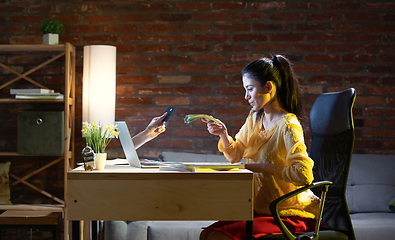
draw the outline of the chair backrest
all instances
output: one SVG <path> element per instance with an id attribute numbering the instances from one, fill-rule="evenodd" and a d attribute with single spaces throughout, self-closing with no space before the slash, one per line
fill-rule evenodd
<path id="1" fill-rule="evenodd" d="M 312 142 L 309 155 L 314 161 L 314 181 L 321 181 L 325 180 L 334 182 L 329 189 L 325 203 L 322 221 L 323 225 L 323 230 L 328 229 L 340 231 L 348 235 L 349 239 L 355 240 L 354 233 L 345 196 L 347 180 L 351 161 L 355 137 L 352 110 L 356 95 L 354 87 L 344 91 L 321 94 L 315 101 L 310 112 L 310 126 Z M 320 196 L 319 189 L 315 189 L 317 196 Z"/>

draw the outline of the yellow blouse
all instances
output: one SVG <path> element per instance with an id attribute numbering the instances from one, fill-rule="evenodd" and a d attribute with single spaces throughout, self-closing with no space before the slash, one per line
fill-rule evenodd
<path id="1" fill-rule="evenodd" d="M 251 113 L 240 130 L 235 136 L 236 140 L 230 137 L 231 145 L 224 150 L 221 139 L 218 144 L 219 149 L 229 161 L 238 162 L 245 158 L 247 163 L 270 163 L 275 165 L 275 171 L 274 175 L 267 175 L 260 173 L 255 173 L 254 181 L 254 209 L 257 213 L 270 215 L 269 205 L 273 200 L 302 186 L 310 184 L 313 180 L 313 174 L 312 170 L 314 163 L 312 159 L 308 157 L 304 140 L 302 127 L 295 115 L 290 113 L 284 116 L 275 126 L 268 130 L 263 129 L 262 119 L 256 124 L 256 113 Z M 315 218 L 317 212 L 319 207 L 319 198 L 308 190 L 281 203 L 278 208 L 280 215 L 284 217 L 291 216 L 297 216 L 309 218 Z"/>

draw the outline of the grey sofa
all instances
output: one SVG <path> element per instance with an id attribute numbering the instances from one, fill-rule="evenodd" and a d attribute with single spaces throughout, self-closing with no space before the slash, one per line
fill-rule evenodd
<path id="1" fill-rule="evenodd" d="M 354 154 L 352 158 L 346 194 L 347 199 L 352 222 L 355 234 L 357 240 L 388 239 L 394 239 L 395 233 L 395 213 L 391 212 L 388 204 L 391 199 L 395 198 L 395 156 L 391 155 Z M 105 221 L 105 240 L 197 240 L 203 227 L 213 223 L 213 221 L 136 221 L 127 223 L 122 221 Z M 160 155 L 160 160 L 165 161 L 181 161 L 214 162 L 227 161 L 223 156 L 182 153 L 175 153 L 165 152 Z"/>

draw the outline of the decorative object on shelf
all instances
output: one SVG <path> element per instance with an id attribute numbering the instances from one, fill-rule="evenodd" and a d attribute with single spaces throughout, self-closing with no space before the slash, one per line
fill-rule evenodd
<path id="1" fill-rule="evenodd" d="M 43 37 L 43 43 L 46 44 L 58 44 L 59 42 L 59 35 L 63 29 L 63 24 L 59 21 L 55 20 L 52 16 L 51 18 L 44 21 L 41 25 L 40 29 L 44 36 Z"/>
<path id="2" fill-rule="evenodd" d="M 98 45 L 84 46 L 83 69 L 83 122 L 91 122 L 95 121 L 108 126 L 113 125 L 115 121 L 116 84 L 116 47 L 112 46 Z"/>
<path id="3" fill-rule="evenodd" d="M 10 198 L 10 193 L 9 176 L 9 172 L 11 163 L 12 162 L 8 161 L 4 163 L 0 163 L 0 205 L 5 205 L 3 204 L 10 205 L 12 204 Z"/>
<path id="4" fill-rule="evenodd" d="M 92 148 L 87 145 L 84 147 L 81 154 L 82 154 L 82 157 L 85 171 L 92 171 L 94 168 L 94 153 L 92 149 Z"/>
<path id="5" fill-rule="evenodd" d="M 93 124 L 89 124 L 88 122 L 83 122 L 83 127 L 82 132 L 85 136 L 87 145 L 92 148 L 95 154 L 95 168 L 99 170 L 103 169 L 105 164 L 106 156 L 101 156 L 99 157 L 100 153 L 105 153 L 105 150 L 112 138 L 118 138 L 117 125 L 112 125 L 103 127 L 100 123 L 93 122 Z M 98 162 L 99 159 L 105 162 Z M 104 157 L 104 160 L 101 159 Z"/>

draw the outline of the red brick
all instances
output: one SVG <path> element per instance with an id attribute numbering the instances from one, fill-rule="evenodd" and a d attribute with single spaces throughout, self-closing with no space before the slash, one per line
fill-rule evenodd
<path id="1" fill-rule="evenodd" d="M 210 7 L 210 3 L 208 2 L 194 2 L 192 3 L 180 3 L 176 4 L 176 8 L 179 10 L 208 10 Z"/>
<path id="2" fill-rule="evenodd" d="M 392 9 L 393 11 L 395 8 L 395 3 L 388 3 L 377 2 L 373 3 L 366 3 L 364 7 L 364 10 L 375 10 L 373 11 L 381 10 L 385 10 L 387 11 Z"/>
<path id="3" fill-rule="evenodd" d="M 196 42 L 227 42 L 229 39 L 229 35 L 225 34 L 195 34 L 195 38 L 194 38 Z"/>
<path id="4" fill-rule="evenodd" d="M 172 105 L 176 106 L 177 105 L 189 105 L 190 103 L 190 101 L 188 97 L 156 97 L 155 100 L 155 104 L 160 105 L 168 105 L 168 106 Z"/>
<path id="5" fill-rule="evenodd" d="M 185 23 L 179 23 L 181 24 L 177 24 L 177 30 L 180 32 L 210 32 L 211 30 L 211 25 L 209 24 L 203 24 Z"/>
<path id="6" fill-rule="evenodd" d="M 325 42 L 332 41 L 338 41 L 338 42 L 342 41 L 342 35 L 338 34 L 333 35 L 335 34 L 313 33 L 315 34 L 307 34 L 307 40 L 312 41 L 327 41 Z"/>
<path id="7" fill-rule="evenodd" d="M 25 27 L 23 26 L 0 26 L 0 31 L 1 33 L 16 34 L 23 34 L 25 31 Z"/>
<path id="8" fill-rule="evenodd" d="M 173 88 L 167 87 L 141 87 L 138 89 L 138 93 L 142 95 L 165 95 L 172 94 L 173 90 Z"/>
<path id="9" fill-rule="evenodd" d="M 144 24 L 139 26 L 140 31 L 143 32 L 155 32 L 153 33 L 162 32 L 172 32 L 174 29 L 175 25 L 173 24 L 162 23 L 158 23 L 156 24 Z"/>
<path id="10" fill-rule="evenodd" d="M 215 10 L 241 10 L 246 9 L 247 4 L 244 2 L 216 2 L 212 3 L 212 9 Z"/>
<path id="11" fill-rule="evenodd" d="M 358 9 L 360 8 L 360 4 L 356 3 L 347 3 L 335 2 L 337 3 L 332 3 L 328 4 L 326 9 L 329 10 L 353 10 Z"/>
<path id="12" fill-rule="evenodd" d="M 189 149 L 193 147 L 193 142 L 192 140 L 188 140 L 182 139 L 184 140 L 178 139 L 171 139 L 165 140 L 162 139 L 158 140 L 158 146 L 161 147 L 178 148 L 182 148 Z"/>
<path id="13" fill-rule="evenodd" d="M 355 65 L 350 65 L 342 64 L 340 65 L 331 65 L 330 68 L 332 71 L 337 72 L 344 72 L 342 73 L 349 72 L 347 73 L 356 72 L 362 72 L 363 70 L 363 66 Z"/>
<path id="14" fill-rule="evenodd" d="M 322 24 L 297 24 L 291 29 L 297 31 L 302 31 L 307 32 L 305 31 L 318 32 L 325 32 L 327 28 L 326 29 L 326 25 Z"/>
<path id="15" fill-rule="evenodd" d="M 367 21 L 371 22 L 374 21 L 378 21 L 380 18 L 379 14 L 376 12 L 348 12 L 350 13 L 345 13 L 346 20 L 349 21 Z"/>
<path id="16" fill-rule="evenodd" d="M 132 22 L 149 21 L 154 21 L 155 17 L 155 14 L 150 14 L 146 13 L 148 14 L 124 14 L 120 15 L 120 20 L 123 22 L 127 22 L 132 21 Z"/>
<path id="17" fill-rule="evenodd" d="M 109 25 L 104 25 L 103 28 L 103 32 L 113 33 L 117 33 L 118 32 L 123 33 L 136 32 L 137 30 L 137 25 L 131 24 L 113 24 Z"/>
<path id="18" fill-rule="evenodd" d="M 236 72 L 238 73 L 242 71 L 242 70 L 245 66 L 245 64 L 221 64 L 223 65 L 219 65 L 216 67 L 217 71 L 222 72 Z"/>
<path id="19" fill-rule="evenodd" d="M 120 38 L 120 42 L 154 42 L 155 40 L 155 36 L 151 34 L 133 34 L 128 35 L 121 35 Z"/>
<path id="20" fill-rule="evenodd" d="M 315 54 L 312 54 L 305 56 L 306 60 L 310 62 L 338 62 L 340 58 L 339 56 L 333 55 L 327 55 Z"/>
<path id="21" fill-rule="evenodd" d="M 283 51 L 285 47 L 285 44 L 275 44 L 269 43 L 267 44 L 258 44 L 253 47 L 254 50 L 259 51 Z"/>
<path id="22" fill-rule="evenodd" d="M 28 64 L 33 64 L 37 63 L 41 61 L 41 57 L 29 56 L 12 56 L 7 59 L 7 64 L 13 64 L 11 65 L 21 64 L 19 65 Z"/>
<path id="23" fill-rule="evenodd" d="M 214 91 L 217 93 L 225 95 L 237 95 L 244 96 L 244 90 L 242 86 L 218 86 L 214 88 Z"/>
<path id="24" fill-rule="evenodd" d="M 117 54 L 124 53 L 128 53 L 133 52 L 135 51 L 135 47 L 134 45 L 118 44 L 114 46 L 118 47 L 117 48 Z"/>
<path id="25" fill-rule="evenodd" d="M 229 59 L 225 56 L 220 54 L 197 54 L 195 55 L 194 56 L 194 62 L 225 62 Z"/>
<path id="26" fill-rule="evenodd" d="M 129 84 L 152 84 L 153 82 L 153 80 L 151 76 L 143 76 L 139 75 L 141 76 L 122 76 L 118 77 L 117 83 L 118 85 Z"/>
<path id="27" fill-rule="evenodd" d="M 217 30 L 222 31 L 249 31 L 250 29 L 250 24 L 244 23 L 228 23 L 226 24 L 217 24 L 213 27 Z"/>
<path id="28" fill-rule="evenodd" d="M 235 12 L 237 13 L 232 13 L 232 16 L 231 16 L 234 21 L 238 21 L 255 20 L 262 20 L 266 18 L 266 14 L 262 13 L 248 12 Z"/>
<path id="29" fill-rule="evenodd" d="M 138 10 L 150 11 L 163 10 L 167 10 L 172 9 L 172 5 L 167 3 L 153 3 L 155 4 L 149 3 L 140 3 L 138 7 L 140 9 Z"/>
<path id="30" fill-rule="evenodd" d="M 28 6 L 27 11 L 29 13 L 55 13 L 59 7 L 60 6 L 56 6 L 40 5 L 34 5 L 32 6 Z"/>
<path id="31" fill-rule="evenodd" d="M 117 105 L 148 105 L 153 103 L 153 99 L 150 97 L 118 97 L 117 100 Z"/>
<path id="32" fill-rule="evenodd" d="M 355 139 L 354 148 L 354 149 L 358 148 L 369 149 L 380 149 L 381 147 L 381 141 L 365 139 Z"/>
<path id="33" fill-rule="evenodd" d="M 144 56 L 133 54 L 131 55 L 122 55 L 118 57 L 117 62 L 120 63 L 151 63 L 154 61 L 153 57 L 148 56 Z"/>
<path id="34" fill-rule="evenodd" d="M 348 34 L 347 37 L 347 41 L 350 42 L 368 42 L 372 43 L 375 42 L 379 42 L 381 39 L 381 35 L 377 34 Z"/>
<path id="35" fill-rule="evenodd" d="M 110 35 L 100 35 L 84 36 L 83 39 L 85 43 L 116 43 L 117 39 L 117 36 L 112 34 Z"/>
<path id="36" fill-rule="evenodd" d="M 244 98 L 240 96 L 235 96 L 237 97 L 230 97 L 230 105 L 232 106 L 236 105 L 249 106 L 248 101 Z"/>
<path id="37" fill-rule="evenodd" d="M 185 84 L 190 82 L 191 80 L 191 76 L 187 75 L 167 75 L 163 76 L 159 75 L 158 77 L 157 75 L 157 80 L 159 84 Z"/>
<path id="38" fill-rule="evenodd" d="M 366 52 L 394 52 L 395 50 L 395 45 L 391 44 L 392 45 L 376 44 L 368 44 L 364 46 L 366 47 L 365 48 Z"/>
<path id="39" fill-rule="evenodd" d="M 395 21 L 395 14 L 383 14 L 382 17 L 384 21 Z"/>
<path id="40" fill-rule="evenodd" d="M 219 116 L 217 117 L 224 116 L 244 116 L 244 118 L 248 115 L 251 109 L 249 108 L 251 107 L 246 107 L 242 106 L 244 107 L 229 107 L 225 108 L 221 107 L 215 109 L 215 116 Z"/>
<path id="41" fill-rule="evenodd" d="M 170 52 L 171 50 L 171 46 L 167 44 L 147 44 L 145 45 L 139 45 L 137 48 L 138 51 L 141 52 Z"/>
<path id="42" fill-rule="evenodd" d="M 308 83 L 319 84 L 341 84 L 342 82 L 342 77 L 337 75 L 322 75 L 318 76 L 315 76 L 311 77 L 308 79 Z"/>
<path id="43" fill-rule="evenodd" d="M 381 62 L 395 62 L 395 55 L 383 54 L 379 56 L 380 63 Z"/>
<path id="44" fill-rule="evenodd" d="M 182 22 L 189 21 L 192 19 L 192 15 L 190 14 L 176 14 L 172 13 L 174 14 L 158 14 L 157 19 L 160 21 L 178 22 Z"/>
<path id="45" fill-rule="evenodd" d="M 368 119 L 363 119 L 363 127 L 380 127 L 381 125 L 381 123 L 379 119 L 377 118 L 372 118 Z"/>
<path id="46" fill-rule="evenodd" d="M 192 37 L 191 35 L 183 34 L 176 34 L 170 33 L 172 34 L 163 34 L 157 35 L 157 38 L 159 42 L 190 42 L 192 41 Z"/>
<path id="47" fill-rule="evenodd" d="M 113 22 L 117 20 L 118 18 L 118 16 L 114 14 L 112 15 L 85 15 L 84 18 L 84 22 L 91 23 L 98 23 L 109 22 Z"/>
<path id="48" fill-rule="evenodd" d="M 11 16 L 8 18 L 10 23 L 41 23 L 42 21 L 42 17 L 40 16 L 31 16 L 27 15 L 23 16 L 19 15 L 17 16 Z"/>
<path id="49" fill-rule="evenodd" d="M 150 65 L 148 66 L 141 66 L 141 71 L 144 72 L 155 73 L 159 73 L 174 72 L 175 68 L 175 66 L 168 66 L 170 65 L 162 66 L 158 66 Z"/>
<path id="50" fill-rule="evenodd" d="M 291 4 L 291 9 L 296 9 L 311 10 L 315 10 L 322 9 L 322 7 L 320 3 L 294 3 L 296 4 Z"/>
<path id="51" fill-rule="evenodd" d="M 180 137 L 209 137 L 211 136 L 209 132 L 207 130 L 191 129 L 176 129 L 175 132 L 175 136 Z"/>
<path id="52" fill-rule="evenodd" d="M 273 10 L 284 9 L 286 5 L 284 2 L 272 2 L 268 3 L 252 3 L 251 6 L 253 10 L 267 10 L 271 9 Z"/>
<path id="53" fill-rule="evenodd" d="M 214 66 L 212 65 L 178 65 L 178 68 L 180 72 L 212 72 L 214 70 Z"/>
<path id="54" fill-rule="evenodd" d="M 370 86 L 366 89 L 368 89 L 368 94 L 371 95 L 395 95 L 395 87 L 387 86 Z"/>
<path id="55" fill-rule="evenodd" d="M 389 106 L 395 106 L 395 97 L 388 97 L 385 99 L 385 103 Z"/>
<path id="56" fill-rule="evenodd" d="M 176 87 L 175 90 L 178 94 L 183 95 L 205 95 L 210 94 L 211 90 L 211 87 L 206 86 L 206 87 L 188 86 L 184 86 L 186 87 Z"/>
<path id="57" fill-rule="evenodd" d="M 176 49 L 177 51 L 186 52 L 207 52 L 211 50 L 210 46 L 208 45 L 200 45 L 198 46 L 193 44 L 189 44 L 189 45 L 178 46 Z"/>
<path id="58" fill-rule="evenodd" d="M 395 115 L 395 109 L 391 108 L 381 107 L 374 107 L 369 108 L 366 108 L 365 111 L 365 115 L 368 116 L 373 116 L 390 117 L 394 117 Z"/>
<path id="59" fill-rule="evenodd" d="M 279 41 L 280 42 L 298 42 L 303 41 L 304 37 L 304 35 L 303 34 L 291 33 L 281 33 L 277 34 L 278 33 L 274 34 L 270 34 L 270 40 L 275 42 Z"/>
<path id="60" fill-rule="evenodd" d="M 171 55 L 170 55 L 161 55 L 156 57 L 156 62 L 180 62 L 187 63 L 191 62 L 190 57 L 190 56 Z"/>
<path id="61" fill-rule="evenodd" d="M 395 26 L 390 24 L 370 24 L 366 25 L 366 31 L 369 32 L 374 32 L 389 33 L 393 33 L 395 30 Z"/>
<path id="62" fill-rule="evenodd" d="M 342 44 L 338 43 L 340 44 L 329 44 L 327 45 L 327 49 L 332 52 L 361 52 L 362 50 L 362 46 L 358 44 L 354 44 L 340 43 Z"/>
<path id="63" fill-rule="evenodd" d="M 273 13 L 270 15 L 270 19 L 274 21 L 298 21 L 303 20 L 304 16 L 304 15 L 300 13 L 296 13 L 290 12 L 291 13 L 282 12 L 280 13 Z"/>
<path id="64" fill-rule="evenodd" d="M 374 85 L 378 84 L 379 79 L 377 77 L 361 76 L 345 76 L 345 83 L 350 84 L 370 84 L 368 85 L 374 84 Z"/>
<path id="65" fill-rule="evenodd" d="M 316 64 L 295 64 L 293 67 L 294 72 L 297 73 L 318 73 L 327 72 L 327 70 L 328 70 L 326 65 Z"/>
<path id="66" fill-rule="evenodd" d="M 395 126 L 395 120 L 393 119 L 389 119 L 386 121 L 385 122 L 384 126 L 394 128 Z"/>
<path id="67" fill-rule="evenodd" d="M 243 62 L 247 63 L 263 57 L 265 56 L 261 54 L 233 54 L 231 60 L 233 62 Z"/>
<path id="68" fill-rule="evenodd" d="M 116 69 L 116 73 L 118 74 L 127 73 L 135 73 L 137 69 L 137 66 L 133 65 L 120 66 L 118 65 Z"/>
<path id="69" fill-rule="evenodd" d="M 247 52 L 248 50 L 248 45 L 244 45 L 228 44 L 218 44 L 214 46 L 214 51 L 219 52 Z"/>
<path id="70" fill-rule="evenodd" d="M 67 33 L 85 33 L 83 34 L 90 33 L 95 33 L 100 32 L 100 26 L 94 25 L 69 25 L 64 27 Z"/>
<path id="71" fill-rule="evenodd" d="M 194 14 L 194 20 L 198 22 L 201 21 L 211 21 L 215 22 L 220 21 L 226 21 L 229 16 L 229 13 L 227 12 L 216 12 L 214 13 L 198 13 Z"/>
<path id="72" fill-rule="evenodd" d="M 196 76 L 193 78 L 195 83 L 210 83 L 214 84 L 219 83 L 224 83 L 228 82 L 228 81 L 224 75 L 199 75 L 201 76 Z"/>
<path id="73" fill-rule="evenodd" d="M 3 5 L 0 9 L 0 12 L 5 13 L 17 13 L 22 12 L 24 11 L 24 7 L 20 5 L 10 6 Z"/>
<path id="74" fill-rule="evenodd" d="M 393 138 L 394 135 L 395 137 L 395 130 L 386 129 L 384 130 L 374 129 L 376 130 L 370 129 L 364 129 L 363 132 L 363 136 L 368 138 L 371 137 L 389 138 Z"/>
<path id="75" fill-rule="evenodd" d="M 166 109 L 163 107 L 159 107 L 155 108 L 139 108 L 138 111 L 137 115 L 139 116 L 146 117 L 161 116 L 164 112 Z M 169 129 L 165 132 L 167 133 L 169 130 Z M 172 119 L 173 121 L 173 118 Z"/>
<path id="76" fill-rule="evenodd" d="M 363 28 L 361 24 L 345 23 L 334 23 L 336 24 L 331 24 L 331 26 L 334 32 L 344 32 L 348 33 L 353 32 L 363 32 Z"/>
<path id="77" fill-rule="evenodd" d="M 204 97 L 196 97 L 192 100 L 192 104 L 195 105 L 226 105 L 227 103 L 228 98 L 226 97 L 213 97 L 208 96 Z"/>
<path id="78" fill-rule="evenodd" d="M 367 97 L 361 96 L 357 96 L 355 104 L 358 105 L 383 105 L 384 101 L 382 97 L 377 97 L 371 96 Z"/>
<path id="79" fill-rule="evenodd" d="M 42 44 L 43 40 L 42 36 L 13 36 L 9 38 L 9 44 Z M 0 28 L 0 33 L 1 31 L 1 26 Z"/>
<path id="80" fill-rule="evenodd" d="M 376 61 L 376 56 L 370 55 L 360 55 L 348 54 L 343 56 L 343 62 L 361 63 L 375 63 Z"/>
<path id="81" fill-rule="evenodd" d="M 96 5 L 90 4 L 70 4 L 65 6 L 65 11 L 80 12 L 98 12 L 99 10 Z"/>
<path id="82" fill-rule="evenodd" d="M 303 51 L 308 52 L 306 51 L 319 52 L 323 52 L 325 50 L 325 46 L 321 44 L 314 45 L 312 44 L 290 44 L 290 48 L 295 51 Z"/>
<path id="83" fill-rule="evenodd" d="M 134 87 L 126 86 L 122 86 L 118 85 L 116 89 L 116 93 L 117 95 L 119 94 L 121 95 L 125 94 L 130 95 L 134 95 L 135 93 L 135 89 Z"/>
<path id="84" fill-rule="evenodd" d="M 267 36 L 264 34 L 256 34 L 253 33 L 249 34 L 234 34 L 233 37 L 233 41 L 238 42 L 246 41 L 247 42 L 263 42 L 268 40 Z"/>

